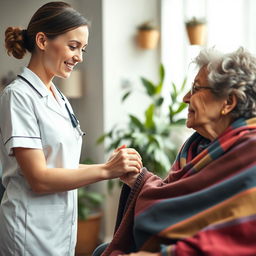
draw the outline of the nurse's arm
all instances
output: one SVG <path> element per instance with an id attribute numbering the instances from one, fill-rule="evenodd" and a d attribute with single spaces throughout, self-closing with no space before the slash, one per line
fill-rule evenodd
<path id="1" fill-rule="evenodd" d="M 127 148 L 121 150 L 112 158 L 108 162 L 103 164 L 87 165 L 83 165 L 76 169 L 54 168 L 48 168 L 47 166 L 45 157 L 43 151 L 39 149 L 19 148 L 14 148 L 13 151 L 19 165 L 26 179 L 34 192 L 39 193 L 49 193 L 60 192 L 70 190 L 103 180 L 120 177 L 130 172 L 138 173 L 142 167 L 141 158 L 135 150 Z"/>

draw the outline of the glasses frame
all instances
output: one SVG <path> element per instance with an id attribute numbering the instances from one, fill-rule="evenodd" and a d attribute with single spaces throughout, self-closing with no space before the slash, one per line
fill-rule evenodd
<path id="1" fill-rule="evenodd" d="M 205 89 L 212 90 L 212 88 L 208 86 L 200 86 L 196 85 L 193 83 L 190 90 L 190 94 L 193 95 L 197 92 L 201 90 L 201 89 Z"/>

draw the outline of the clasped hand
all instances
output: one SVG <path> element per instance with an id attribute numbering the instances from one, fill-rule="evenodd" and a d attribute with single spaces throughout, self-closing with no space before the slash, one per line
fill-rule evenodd
<path id="1" fill-rule="evenodd" d="M 106 178 L 113 178 L 122 177 L 124 182 L 126 181 L 129 183 L 130 180 L 132 180 L 139 175 L 140 171 L 143 166 L 142 162 L 141 157 L 138 152 L 134 149 L 130 148 L 126 148 L 125 144 L 114 151 L 106 164 L 106 168 L 108 171 L 108 177 Z"/>

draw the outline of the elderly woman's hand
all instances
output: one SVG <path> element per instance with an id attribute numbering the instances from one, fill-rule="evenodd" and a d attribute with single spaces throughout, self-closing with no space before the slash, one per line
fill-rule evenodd
<path id="1" fill-rule="evenodd" d="M 124 183 L 128 185 L 129 187 L 133 187 L 137 178 L 138 178 L 139 174 L 140 173 L 135 173 L 131 172 L 131 173 L 126 174 L 120 177 L 120 180 Z"/>
<path id="2" fill-rule="evenodd" d="M 158 253 L 153 253 L 142 251 L 140 251 L 140 252 L 128 254 L 121 254 L 118 256 L 159 256 L 162 254 Z"/>

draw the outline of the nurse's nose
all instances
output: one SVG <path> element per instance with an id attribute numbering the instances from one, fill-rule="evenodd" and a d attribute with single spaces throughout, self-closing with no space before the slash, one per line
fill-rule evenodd
<path id="1" fill-rule="evenodd" d="M 83 60 L 83 56 L 81 51 L 80 53 L 73 56 L 73 59 L 77 62 L 82 62 Z"/>

